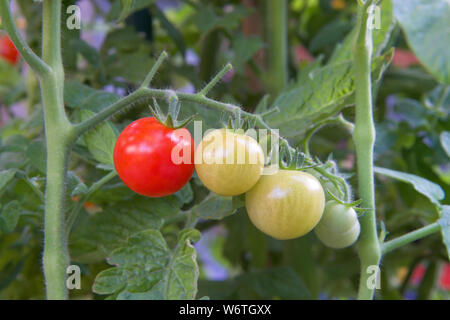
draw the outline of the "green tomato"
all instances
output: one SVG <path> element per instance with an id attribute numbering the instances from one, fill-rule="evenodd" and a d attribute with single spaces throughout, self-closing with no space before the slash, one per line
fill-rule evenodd
<path id="1" fill-rule="evenodd" d="M 275 174 L 262 176 L 253 188 L 246 193 L 246 207 L 249 217 L 252 222 L 258 229 L 274 238 L 281 240 L 291 239 L 299 237 L 311 231 L 319 221 L 323 213 L 325 202 L 325 198 L 323 189 L 319 181 L 313 176 L 305 172 L 289 170 L 280 170 Z"/>
<path id="2" fill-rule="evenodd" d="M 260 177 L 264 166 L 264 154 L 262 149 L 256 140 L 249 136 L 237 133 L 231 130 L 223 129 L 217 129 L 206 135 L 200 143 L 195 152 L 195 167 L 198 177 L 208 189 L 220 195 L 227 196 L 235 196 L 244 193 L 254 186 Z"/>
<path id="3" fill-rule="evenodd" d="M 323 244 L 331 248 L 339 249 L 350 246 L 357 240 L 360 233 L 360 224 L 358 220 L 357 215 L 354 209 L 350 207 L 350 208 L 334 200 L 331 200 L 326 203 L 323 215 L 320 221 L 314 230 L 316 235 Z"/>

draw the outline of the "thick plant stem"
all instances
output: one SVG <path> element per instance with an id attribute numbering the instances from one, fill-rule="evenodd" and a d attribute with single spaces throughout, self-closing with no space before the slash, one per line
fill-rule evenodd
<path id="1" fill-rule="evenodd" d="M 47 174 L 45 206 L 44 247 L 43 263 L 46 286 L 46 293 L 47 299 L 55 300 L 66 299 L 68 296 L 66 285 L 66 270 L 69 263 L 69 257 L 66 238 L 64 222 L 64 212 L 65 178 L 70 142 L 69 136 L 54 127 L 46 130 L 47 140 Z"/>
<path id="2" fill-rule="evenodd" d="M 287 50 L 288 46 L 287 39 L 287 0 L 267 0 L 265 10 L 265 34 L 267 45 L 266 51 L 267 55 L 267 65 L 266 84 L 270 93 L 275 97 L 278 93 L 286 87 L 288 80 L 288 54 Z"/>
<path id="3" fill-rule="evenodd" d="M 43 48 L 42 53 L 43 61 L 51 67 L 51 72 L 40 79 L 42 100 L 44 106 L 45 128 L 47 147 L 47 175 L 45 195 L 44 249 L 43 262 L 47 299 L 66 299 L 68 295 L 66 284 L 66 270 L 69 263 L 69 257 L 64 222 L 64 208 L 65 180 L 69 150 L 75 138 L 73 127 L 67 118 L 64 108 L 63 93 L 64 74 L 61 55 L 61 42 L 60 38 L 61 32 L 61 0 L 45 0 L 43 4 Z"/>
<path id="4" fill-rule="evenodd" d="M 355 90 L 356 114 L 356 120 L 354 134 L 354 140 L 356 148 L 359 188 L 359 193 L 362 200 L 361 206 L 367 209 L 360 220 L 361 224 L 361 234 L 358 243 L 358 247 L 361 266 L 360 282 L 359 286 L 358 299 L 372 299 L 374 295 L 374 287 L 370 283 L 373 273 L 369 272 L 368 268 L 378 267 L 381 257 L 381 252 L 377 234 L 374 183 L 373 156 L 373 151 L 375 139 L 375 131 L 373 118 L 372 97 L 371 74 L 372 39 L 372 31 L 369 25 L 370 19 L 368 8 L 371 2 L 369 0 L 365 2 L 364 6 L 360 5 L 358 9 L 358 27 L 359 31 L 354 46 Z"/>

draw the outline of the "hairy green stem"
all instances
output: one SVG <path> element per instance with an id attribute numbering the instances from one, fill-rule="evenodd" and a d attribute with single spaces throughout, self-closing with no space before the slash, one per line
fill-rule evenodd
<path id="1" fill-rule="evenodd" d="M 370 19 L 368 8 L 372 1 L 367 0 L 364 4 L 359 6 L 357 23 L 358 33 L 354 46 L 355 87 L 356 119 L 354 134 L 354 140 L 356 148 L 357 163 L 359 187 L 359 194 L 362 200 L 362 207 L 367 209 L 360 220 L 361 224 L 361 234 L 358 243 L 358 247 L 361 266 L 360 281 L 358 295 L 358 299 L 373 299 L 374 293 L 374 288 L 368 284 L 373 273 L 368 272 L 368 268 L 378 267 L 381 257 L 381 252 L 377 233 L 374 185 L 373 155 L 373 151 L 375 140 L 375 131 L 373 118 L 372 97 L 371 68 L 372 48 L 373 50 L 372 31 L 369 25 Z"/>
<path id="2" fill-rule="evenodd" d="M 288 60 L 287 23 L 287 0 L 266 0 L 265 13 L 265 35 L 267 46 L 266 50 L 267 56 L 267 67 L 266 82 L 269 92 L 274 96 L 278 95 L 286 86 L 288 81 Z"/>
<path id="3" fill-rule="evenodd" d="M 64 209 L 65 181 L 69 151 L 75 137 L 73 127 L 67 118 L 64 108 L 63 93 L 64 73 L 61 54 L 61 29 L 61 0 L 44 0 L 43 9 L 42 55 L 44 63 L 50 67 L 51 71 L 40 78 L 42 100 L 44 108 L 45 128 L 47 151 L 47 172 L 45 196 L 44 247 L 43 262 L 47 299 L 68 299 L 68 294 L 66 283 L 66 271 L 70 261 L 64 224 Z"/>
<path id="4" fill-rule="evenodd" d="M 412 242 L 425 237 L 431 234 L 435 233 L 439 231 L 441 227 L 438 222 L 436 222 L 429 225 L 413 231 L 401 236 L 397 238 L 386 242 L 382 244 L 382 253 L 383 255 L 396 249 L 406 245 Z"/>

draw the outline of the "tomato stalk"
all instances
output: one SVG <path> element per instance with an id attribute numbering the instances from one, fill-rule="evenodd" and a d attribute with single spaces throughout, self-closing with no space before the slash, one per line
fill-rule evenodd
<path id="1" fill-rule="evenodd" d="M 374 266 L 378 267 L 381 257 L 381 252 L 377 232 L 374 184 L 373 153 L 376 132 L 374 126 L 372 100 L 371 65 L 372 52 L 373 46 L 372 33 L 372 29 L 370 25 L 371 19 L 369 7 L 373 1 L 367 0 L 362 4 L 359 4 L 358 9 L 357 28 L 359 30 L 353 47 L 355 75 L 355 87 L 356 119 L 354 133 L 353 137 L 356 148 L 357 167 L 359 186 L 359 193 L 362 200 L 362 207 L 367 209 L 360 220 L 361 224 L 361 234 L 358 243 L 358 247 L 361 266 L 358 299 L 373 299 L 374 293 L 374 288 L 368 284 L 373 273 L 368 272 L 368 268 Z"/>
<path id="2" fill-rule="evenodd" d="M 265 3 L 265 35 L 267 46 L 266 50 L 267 56 L 267 63 L 266 84 L 270 93 L 275 97 L 277 95 L 287 86 L 288 78 L 288 67 L 287 18 L 287 0 L 267 0 Z"/>
<path id="3" fill-rule="evenodd" d="M 6 30 L 24 59 L 37 75 L 39 79 L 44 110 L 45 128 L 47 151 L 47 172 L 45 196 L 44 251 L 43 258 L 44 272 L 46 284 L 47 299 L 67 299 L 66 276 L 66 269 L 69 263 L 69 256 L 67 246 L 67 241 L 64 228 L 64 208 L 65 180 L 69 150 L 75 138 L 73 127 L 69 121 L 64 109 L 63 94 L 64 73 L 61 55 L 60 31 L 61 19 L 61 1 L 54 1 L 46 0 L 43 4 L 43 34 L 42 59 L 37 56 L 29 47 L 20 35 L 13 21 L 8 0 L 0 0 L 0 12 Z"/>

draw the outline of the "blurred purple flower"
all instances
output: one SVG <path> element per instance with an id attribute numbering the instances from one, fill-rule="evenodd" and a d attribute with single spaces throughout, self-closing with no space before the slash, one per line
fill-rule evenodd
<path id="1" fill-rule="evenodd" d="M 199 65 L 200 59 L 196 53 L 191 49 L 187 49 L 185 53 L 185 58 L 186 62 L 188 65 L 197 66 Z"/>
<path id="2" fill-rule="evenodd" d="M 208 279 L 213 280 L 219 281 L 224 280 L 228 278 L 228 273 L 227 269 L 218 262 L 214 257 L 211 251 L 211 247 L 216 238 L 222 234 L 224 230 L 221 226 L 215 226 L 206 231 L 202 232 L 202 238 L 195 245 L 199 258 L 203 264 L 203 268 L 205 272 Z"/>

